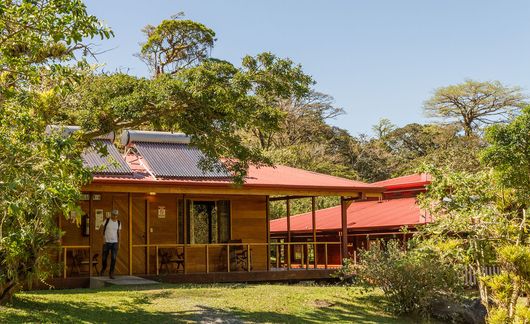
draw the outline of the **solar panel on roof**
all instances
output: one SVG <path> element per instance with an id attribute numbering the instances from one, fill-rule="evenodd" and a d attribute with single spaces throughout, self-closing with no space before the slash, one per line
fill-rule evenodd
<path id="1" fill-rule="evenodd" d="M 105 145 L 109 155 L 103 156 L 93 147 L 86 149 L 82 156 L 86 168 L 94 169 L 94 174 L 108 174 L 121 175 L 132 174 L 132 171 L 111 141 L 103 139 L 95 139 L 92 144 L 96 144 Z"/>
<path id="2" fill-rule="evenodd" d="M 134 145 L 138 152 L 148 164 L 149 168 L 154 175 L 158 177 L 204 178 L 229 178 L 231 175 L 220 163 L 214 166 L 214 170 L 202 170 L 199 165 L 204 156 L 200 150 L 187 144 L 163 143 L 135 142 Z"/>

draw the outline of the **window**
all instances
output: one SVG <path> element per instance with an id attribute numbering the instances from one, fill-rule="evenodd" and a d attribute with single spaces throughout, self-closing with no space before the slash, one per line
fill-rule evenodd
<path id="1" fill-rule="evenodd" d="M 226 200 L 220 201 L 192 201 L 188 202 L 187 215 L 186 215 L 188 222 L 188 243 L 193 244 L 222 243 L 228 242 L 230 238 L 230 201 Z"/>

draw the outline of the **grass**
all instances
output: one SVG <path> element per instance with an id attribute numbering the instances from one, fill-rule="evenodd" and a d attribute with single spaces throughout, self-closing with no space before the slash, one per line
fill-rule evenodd
<path id="1" fill-rule="evenodd" d="M 405 323 L 417 322 L 410 318 L 397 318 L 385 311 L 385 305 L 378 290 L 364 294 L 360 288 L 324 285 L 250 284 L 176 285 L 162 285 L 133 288 L 114 287 L 94 290 L 81 289 L 56 291 L 35 291 L 19 293 L 15 297 L 12 304 L 5 307 L 0 307 L 0 322 L 15 323 L 25 322 L 128 323 L 227 323 Z"/>

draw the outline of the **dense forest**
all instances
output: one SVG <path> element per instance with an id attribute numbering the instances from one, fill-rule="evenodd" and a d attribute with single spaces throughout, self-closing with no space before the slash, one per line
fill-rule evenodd
<path id="1" fill-rule="evenodd" d="M 491 124 L 502 124 L 512 119 L 525 104 L 525 97 L 519 88 L 506 86 L 497 81 L 487 82 L 466 80 L 460 84 L 441 87 L 435 90 L 433 96 L 425 99 L 423 107 L 419 107 L 428 117 L 432 117 L 432 122 L 424 124 L 413 123 L 398 127 L 385 117 L 372 127 L 373 134 L 352 135 L 346 130 L 329 125 L 331 120 L 345 114 L 344 109 L 336 106 L 331 96 L 313 91 L 301 98 L 282 101 L 280 107 L 286 116 L 279 129 L 269 133 L 264 133 L 257 129 L 248 134 L 249 140 L 252 144 L 260 147 L 276 163 L 367 182 L 373 182 L 417 172 L 420 168 L 428 166 L 440 169 L 446 168 L 456 171 L 475 171 L 480 168 L 479 153 L 486 145 L 484 138 L 484 128 Z M 298 200 L 292 202 L 294 214 L 311 210 L 309 200 Z M 322 198 L 317 199 L 319 209 L 338 204 L 338 198 Z M 272 209 L 273 218 L 285 215 L 285 205 L 276 203 Z"/>

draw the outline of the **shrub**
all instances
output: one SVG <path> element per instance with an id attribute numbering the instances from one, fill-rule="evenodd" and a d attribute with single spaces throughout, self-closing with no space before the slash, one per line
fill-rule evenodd
<path id="1" fill-rule="evenodd" d="M 438 254 L 431 250 L 425 249 L 416 249 L 405 251 L 397 241 L 389 241 L 385 247 L 377 246 L 360 254 L 360 262 L 356 265 L 349 268 L 355 273 L 359 281 L 372 287 L 380 287 L 395 313 L 410 313 L 415 312 L 427 314 L 431 305 L 437 300 L 454 300 L 458 299 L 463 288 L 460 273 L 457 268 L 449 262 L 445 262 Z"/>

